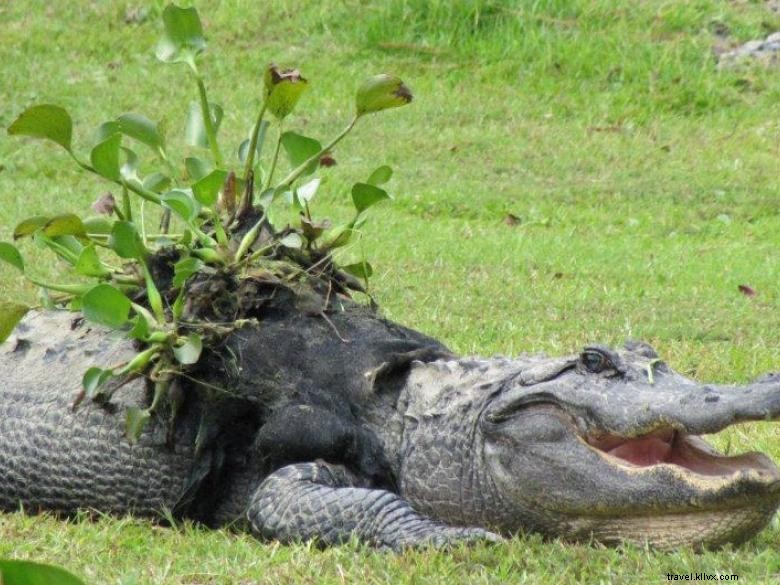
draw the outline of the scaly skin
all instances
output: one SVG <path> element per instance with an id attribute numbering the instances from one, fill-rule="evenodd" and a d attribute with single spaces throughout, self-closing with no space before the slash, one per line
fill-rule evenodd
<path id="1" fill-rule="evenodd" d="M 618 351 L 598 347 L 564 358 L 458 359 L 436 341 L 338 300 L 327 318 L 301 313 L 289 300 L 278 300 L 258 326 L 235 331 L 221 352 L 207 354 L 188 378 L 207 382 L 202 388 L 182 380 L 187 402 L 170 436 L 166 418 L 152 419 L 135 446 L 124 438 L 124 415 L 128 406 L 148 406 L 150 389 L 139 379 L 119 390 L 108 407 L 88 402 L 72 410 L 84 370 L 91 365 L 111 366 L 133 354 L 130 344 L 61 312 L 32 314 L 0 351 L 0 508 L 70 512 L 85 509 L 156 517 L 167 510 L 215 525 L 238 522 L 260 537 L 289 541 L 314 539 L 323 544 L 337 544 L 353 537 L 379 547 L 440 546 L 532 531 L 565 538 L 647 542 L 656 546 L 712 546 L 749 539 L 771 520 L 780 501 L 780 472 L 764 455 L 752 454 L 728 458 L 716 455 L 695 437 L 742 421 L 780 417 L 780 378 L 775 375 L 741 389 L 698 385 L 660 364 L 649 347 L 640 344 Z M 216 385 L 227 392 L 213 394 L 202 390 Z M 652 462 L 630 463 L 648 455 Z"/>

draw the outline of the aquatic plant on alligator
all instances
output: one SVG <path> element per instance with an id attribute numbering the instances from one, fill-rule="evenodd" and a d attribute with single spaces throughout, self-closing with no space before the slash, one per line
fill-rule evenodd
<path id="1" fill-rule="evenodd" d="M 31 239 L 63 260 L 70 282 L 39 279 L 28 271 L 17 244 L 0 241 L 0 259 L 11 264 L 41 289 L 41 303 L 47 307 L 65 307 L 81 313 L 86 320 L 117 330 L 137 341 L 138 353 L 128 361 L 107 367 L 97 365 L 86 370 L 77 404 L 84 399 L 107 403 L 114 391 L 128 381 L 144 375 L 153 384 L 153 397 L 148 407 L 130 409 L 125 423 L 129 440 L 135 440 L 152 415 L 166 413 L 172 424 L 185 397 L 176 380 L 199 360 L 204 349 L 216 347 L 227 334 L 260 317 L 262 305 L 280 290 L 288 291 L 327 321 L 325 310 L 332 298 L 365 290 L 373 269 L 367 261 L 340 266 L 333 259 L 333 251 L 347 244 L 364 223 L 366 210 L 390 197 L 382 187 L 393 174 L 389 166 L 379 166 L 366 180 L 352 185 L 353 218 L 339 227 L 312 215 L 311 204 L 321 182 L 316 170 L 329 161 L 333 150 L 365 115 L 411 103 L 412 94 L 399 78 L 384 73 L 367 79 L 357 90 L 353 115 L 343 130 L 326 143 L 282 127 L 282 122 L 294 111 L 309 82 L 298 70 L 269 65 L 263 73 L 260 108 L 248 137 L 237 148 L 237 161 L 227 161 L 217 138 L 224 110 L 209 100 L 198 59 L 207 47 L 197 9 L 168 5 L 163 13 L 164 34 L 155 51 L 163 63 L 183 64 L 197 88 L 197 100 L 190 105 L 185 130 L 187 145 L 202 148 L 205 156 L 177 159 L 169 150 L 160 125 L 137 113 L 126 113 L 101 125 L 87 162 L 72 148 L 72 117 L 60 106 L 45 104 L 28 107 L 8 128 L 8 133 L 49 140 L 63 148 L 80 168 L 120 187 L 121 197 L 105 194 L 92 206 L 97 215 L 83 218 L 73 213 L 31 216 L 14 227 L 13 241 Z M 31 307 L 5 300 L 0 301 L 0 343 L 5 339 Z M 286 204 L 298 211 L 298 220 L 281 228 L 273 214 Z M 152 156 L 158 168 L 142 175 L 137 145 Z M 282 149 L 289 162 L 289 171 L 280 179 L 275 179 Z M 263 156 L 271 126 L 276 129 L 276 141 L 271 156 Z M 150 209 L 159 210 L 159 229 L 148 230 Z M 213 385 L 195 385 L 204 393 L 226 392 Z"/>

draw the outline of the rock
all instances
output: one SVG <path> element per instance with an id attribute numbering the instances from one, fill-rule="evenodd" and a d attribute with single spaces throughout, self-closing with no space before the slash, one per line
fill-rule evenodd
<path id="1" fill-rule="evenodd" d="M 747 42 L 740 46 L 728 51 L 717 50 L 718 60 L 718 69 L 730 68 L 749 63 L 760 63 L 767 66 L 774 65 L 780 63 L 780 31 L 770 34 L 765 40 L 752 40 Z"/>

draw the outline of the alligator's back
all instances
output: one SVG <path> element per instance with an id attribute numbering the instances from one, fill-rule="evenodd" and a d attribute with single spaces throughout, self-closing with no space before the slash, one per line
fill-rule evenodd
<path id="1" fill-rule="evenodd" d="M 188 480 L 193 461 L 191 442 L 181 435 L 172 447 L 167 447 L 164 425 L 150 423 L 136 444 L 131 445 L 125 437 L 125 411 L 130 406 L 146 406 L 146 385 L 143 379 L 129 383 L 116 393 L 110 410 L 86 401 L 75 411 L 72 406 L 80 390 L 83 373 L 92 365 L 109 366 L 122 362 L 135 353 L 130 343 L 86 324 L 74 321 L 74 313 L 60 312 L 33 313 L 24 320 L 12 337 L 0 347 L 0 509 L 15 509 L 21 505 L 30 510 L 46 509 L 69 513 L 78 508 L 91 508 L 106 512 L 153 515 L 176 504 Z"/>

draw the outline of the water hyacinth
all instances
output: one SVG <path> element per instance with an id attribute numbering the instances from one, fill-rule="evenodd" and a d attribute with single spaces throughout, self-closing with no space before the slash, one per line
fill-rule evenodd
<path id="1" fill-rule="evenodd" d="M 264 77 L 266 107 L 276 118 L 283 119 L 293 111 L 303 93 L 307 87 L 308 82 L 297 69 L 280 69 L 276 64 L 271 64 L 266 69 Z"/>
<path id="2" fill-rule="evenodd" d="M 357 115 L 362 115 L 376 112 L 391 108 L 404 106 L 412 101 L 413 97 L 411 92 L 401 79 L 395 76 L 387 74 L 380 74 L 370 78 L 363 83 L 357 91 L 356 100 Z"/>

